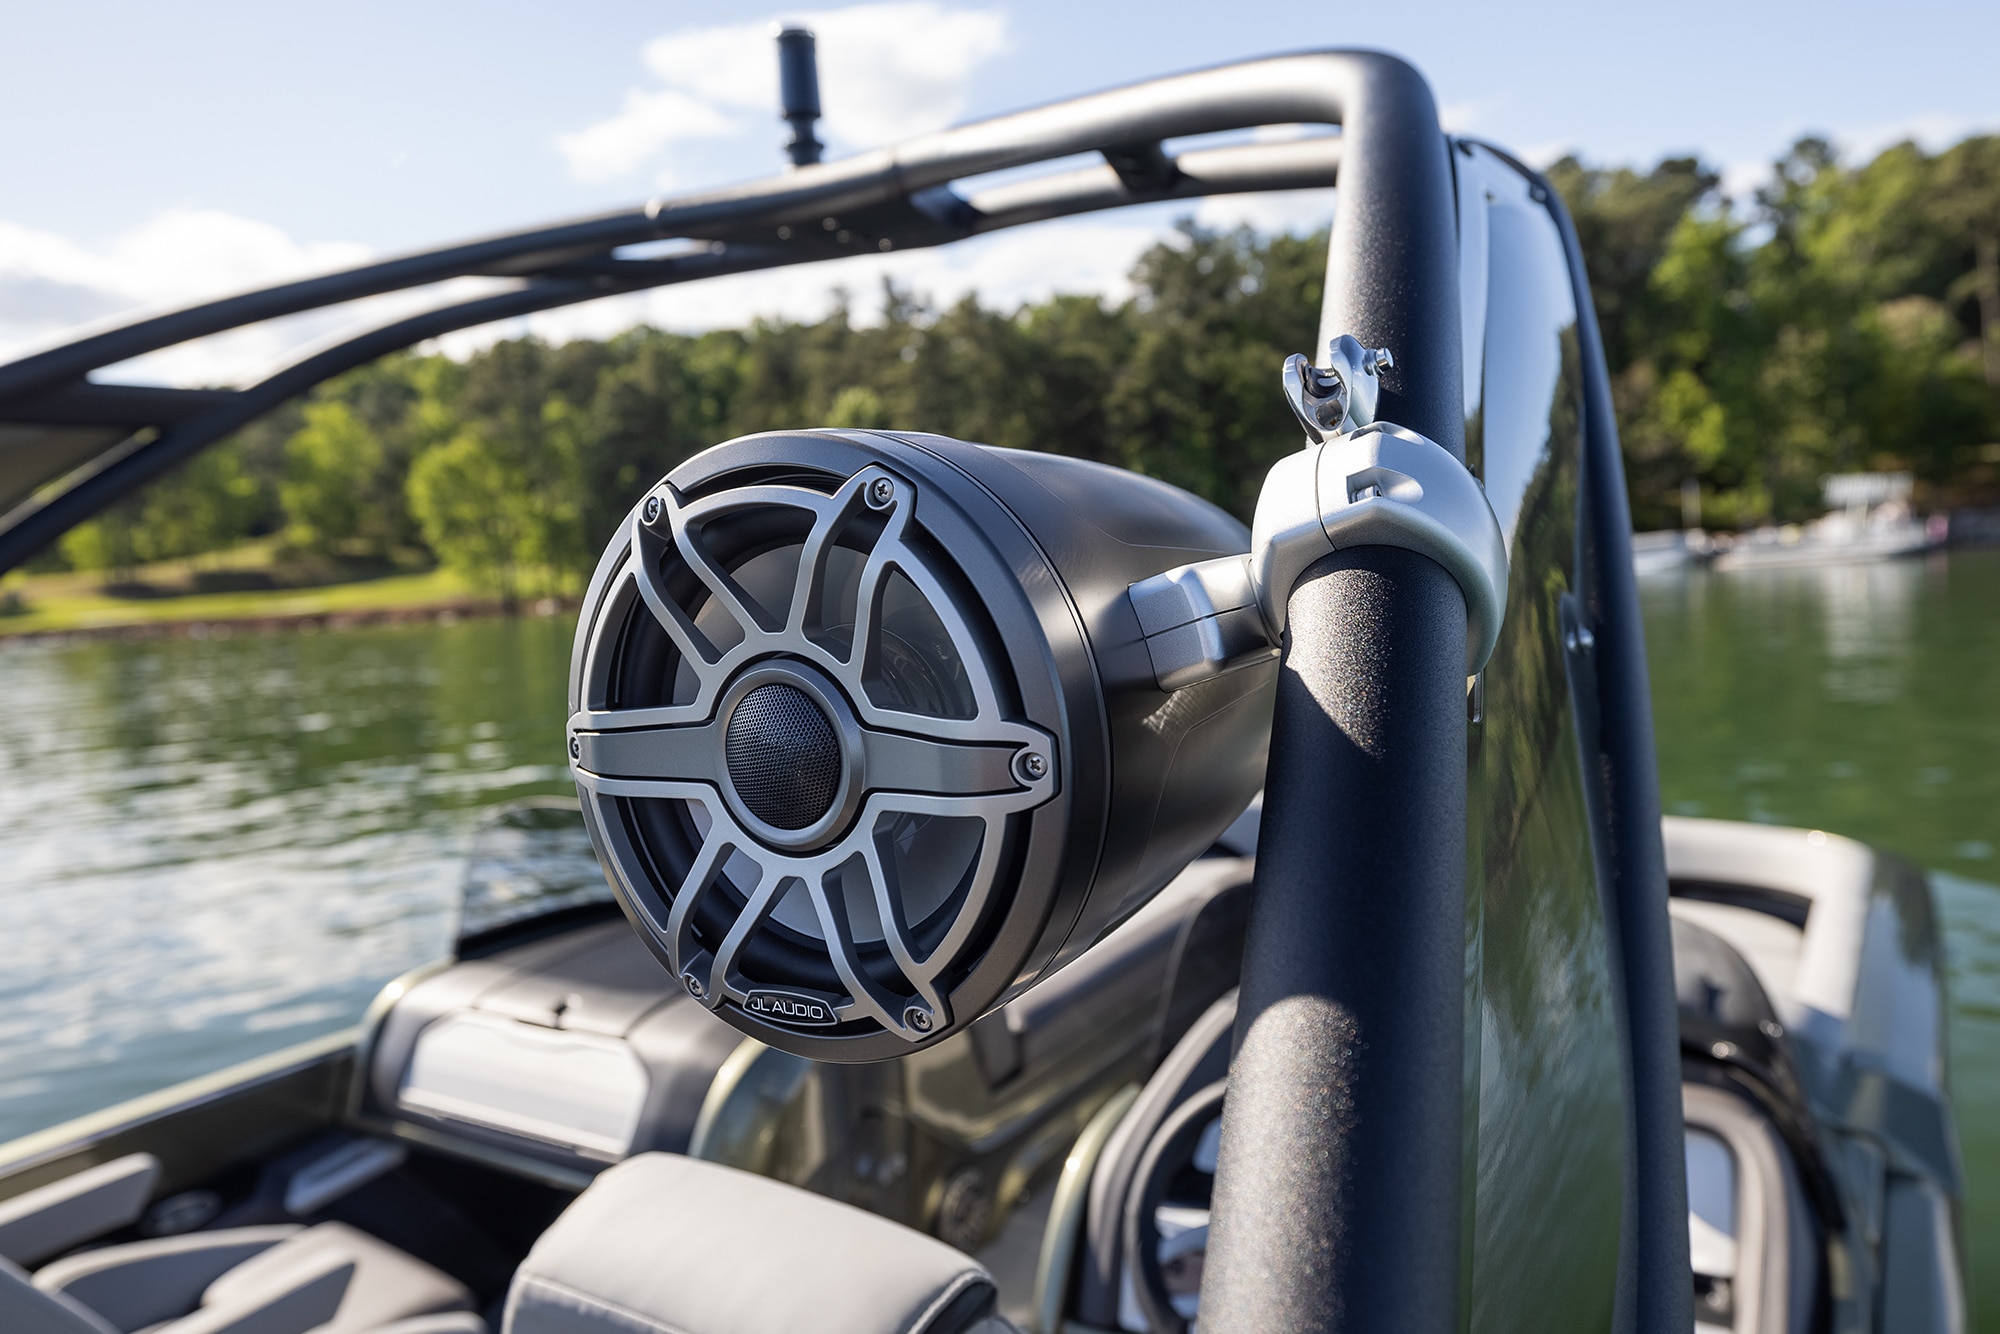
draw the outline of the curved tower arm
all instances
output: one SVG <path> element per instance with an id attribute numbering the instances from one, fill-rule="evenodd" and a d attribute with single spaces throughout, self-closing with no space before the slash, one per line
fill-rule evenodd
<path id="1" fill-rule="evenodd" d="M 1375 53 L 1313 52 L 1222 66 L 1129 86 L 950 129 L 832 163 L 809 165 L 748 184 L 416 253 L 133 320 L 0 366 L 0 572 L 293 393 L 383 353 L 452 330 L 572 303 L 720 274 L 940 244 L 1035 221 L 1134 204 L 1239 192 L 1328 186 L 1338 171 L 1370 180 L 1393 175 L 1413 143 L 1439 138 L 1434 120 L 1413 134 L 1394 115 L 1372 116 L 1370 99 L 1391 82 L 1420 79 L 1399 60 Z M 512 280 L 516 289 L 407 319 L 310 356 L 223 402 L 211 391 L 147 390 L 139 397 L 85 378 L 104 367 L 229 329 L 468 275 Z M 1292 122 L 1343 126 L 1341 136 L 1171 153 L 1170 140 Z M 982 190 L 969 177 L 1085 153 L 1097 153 L 1105 165 Z M 1451 448 L 1459 436 L 1426 410 L 1401 409 L 1399 397 L 1430 377 L 1386 385 L 1384 415 L 1424 423 L 1417 429 Z M 1336 235 L 1333 293 L 1373 281 L 1364 271 L 1380 258 L 1350 252 L 1356 243 L 1345 229 Z M 664 258 L 627 258 L 626 247 L 679 240 L 685 252 Z M 1414 317 L 1394 330 L 1415 339 L 1457 336 L 1454 328 L 1420 325 Z M 1443 400 L 1437 389 L 1426 387 L 1423 401 Z"/>

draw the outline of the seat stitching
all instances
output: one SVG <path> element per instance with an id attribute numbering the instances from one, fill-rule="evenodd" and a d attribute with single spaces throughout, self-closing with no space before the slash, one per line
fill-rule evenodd
<path id="1" fill-rule="evenodd" d="M 560 1281 L 537 1275 L 525 1275 L 521 1282 L 523 1288 L 535 1288 L 574 1299 L 589 1308 L 627 1319 L 664 1334 L 689 1334 L 689 1331 L 576 1288 Z"/>

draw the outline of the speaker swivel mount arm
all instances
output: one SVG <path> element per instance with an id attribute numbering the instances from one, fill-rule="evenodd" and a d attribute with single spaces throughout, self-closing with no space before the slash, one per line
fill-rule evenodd
<path id="1" fill-rule="evenodd" d="M 1283 640 L 1288 599 L 1303 571 L 1335 550 L 1370 545 L 1400 547 L 1428 556 L 1452 575 L 1464 596 L 1467 614 L 1467 676 L 1481 670 L 1497 642 L 1506 603 L 1508 561 L 1504 537 L 1480 482 L 1444 448 L 1404 426 L 1373 422 L 1377 368 L 1393 364 L 1386 349 L 1369 351 L 1345 335 L 1332 343 L 1334 370 L 1318 371 L 1297 354 L 1286 360 L 1283 376 L 1287 397 L 1314 443 L 1273 465 L 1259 498 L 1249 553 L 1183 566 L 1131 585 L 1129 592 L 1161 688 L 1175 690 L 1272 657 Z M 1323 425 L 1337 404 L 1336 430 Z"/>

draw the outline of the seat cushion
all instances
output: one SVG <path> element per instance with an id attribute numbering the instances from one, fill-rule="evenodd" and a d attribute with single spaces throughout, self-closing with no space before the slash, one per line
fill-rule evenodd
<path id="1" fill-rule="evenodd" d="M 517 1273 L 508 1297 L 502 1334 L 795 1334 L 956 1334 L 1007 1327 L 993 1324 L 994 1280 L 969 1257 L 929 1237 L 871 1214 L 779 1182 L 697 1160 L 654 1152 L 631 1159 L 603 1173 L 541 1237 Z"/>
<path id="2" fill-rule="evenodd" d="M 366 1334 L 397 1321 L 429 1314 L 469 1310 L 472 1296 L 462 1284 L 425 1263 L 350 1226 L 329 1222 L 310 1227 L 233 1268 L 209 1285 L 202 1297 L 202 1308 L 252 1307 L 267 1301 L 272 1293 L 291 1281 L 291 1276 L 324 1255 L 352 1260 L 355 1272 L 334 1319 L 314 1334 Z"/>
<path id="3" fill-rule="evenodd" d="M 223 1274 L 303 1231 L 298 1224 L 285 1224 L 190 1233 L 89 1250 L 46 1265 L 34 1274 L 33 1285 L 46 1292 L 63 1294 L 99 1315 L 120 1331 L 136 1331 L 189 1314 L 201 1304 L 204 1292 Z"/>

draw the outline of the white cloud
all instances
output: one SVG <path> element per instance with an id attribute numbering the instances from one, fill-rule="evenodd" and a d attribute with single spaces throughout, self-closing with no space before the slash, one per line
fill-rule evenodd
<path id="1" fill-rule="evenodd" d="M 1007 47 L 1006 15 L 994 9 L 959 10 L 927 0 L 908 0 L 809 12 L 792 16 L 816 32 L 823 120 L 821 136 L 846 148 L 874 146 L 945 126 L 963 114 L 970 75 Z M 642 61 L 661 86 L 651 90 L 629 89 L 619 113 L 555 141 L 575 177 L 595 182 L 631 175 L 651 165 L 661 184 L 686 178 L 670 151 L 693 141 L 727 139 L 763 131 L 775 136 L 778 96 L 776 54 L 769 23 L 749 22 L 671 32 L 644 46 Z"/>
<path id="2" fill-rule="evenodd" d="M 1720 191 L 1725 199 L 1741 208 L 1754 204 L 1756 192 L 1771 181 L 1773 170 L 1772 163 L 1768 160 L 1727 164 L 1721 171 Z"/>
<path id="3" fill-rule="evenodd" d="M 1440 127 L 1448 134 L 1459 135 L 1471 132 L 1482 119 L 1483 104 L 1475 101 L 1456 101 L 1441 104 L 1438 109 Z"/>
<path id="4" fill-rule="evenodd" d="M 363 263 L 372 256 L 369 247 L 351 242 L 299 242 L 274 225 L 216 210 L 168 210 L 94 248 L 51 233 L 0 220 L 0 362 L 54 343 L 69 341 L 107 323 L 123 323 L 146 313 Z M 383 322 L 445 300 L 463 299 L 503 285 L 490 279 L 460 279 L 434 288 L 373 298 L 333 310 L 309 312 L 172 347 L 105 370 L 104 379 L 189 386 L 237 384 L 256 379 L 328 337 Z"/>
<path id="5" fill-rule="evenodd" d="M 1203 226 L 1220 230 L 1246 225 L 1264 233 L 1285 232 L 1296 233 L 1307 232 L 1330 225 L 1333 216 L 1336 191 L 1327 189 L 1212 196 L 1199 201 L 1193 211 L 1195 220 Z"/>
<path id="6" fill-rule="evenodd" d="M 1577 151 L 1574 141 L 1566 140 L 1548 141 L 1522 149 L 1517 154 L 1520 161 L 1539 171 L 1543 171 L 1565 157 Z"/>
<path id="7" fill-rule="evenodd" d="M 828 133 L 848 145 L 873 146 L 947 126 L 963 114 L 969 81 L 976 68 L 1006 50 L 1006 16 L 998 10 L 951 10 L 934 3 L 864 5 L 805 17 L 819 34 L 822 100 Z"/>
<path id="8" fill-rule="evenodd" d="M 1890 123 L 1834 135 L 1834 141 L 1844 158 L 1851 163 L 1866 162 L 1884 150 L 1905 141 L 1913 141 L 1928 153 L 1936 153 L 1973 134 L 1991 130 L 1992 126 L 1955 113 L 1931 112 Z"/>
<path id="9" fill-rule="evenodd" d="M 167 210 L 116 238 L 102 250 L 91 250 L 58 235 L 0 221 L 0 280 L 33 277 L 94 293 L 120 306 L 168 303 L 359 263 L 368 257 L 368 248 L 350 243 L 299 243 L 272 225 L 215 210 Z"/>
<path id="10" fill-rule="evenodd" d="M 600 182 L 631 174 L 667 146 L 681 141 L 732 137 L 741 129 L 737 121 L 716 110 L 712 105 L 677 89 L 668 88 L 649 92 L 627 90 L 624 108 L 618 115 L 571 134 L 559 135 L 556 142 L 577 179 L 587 182 Z"/>

